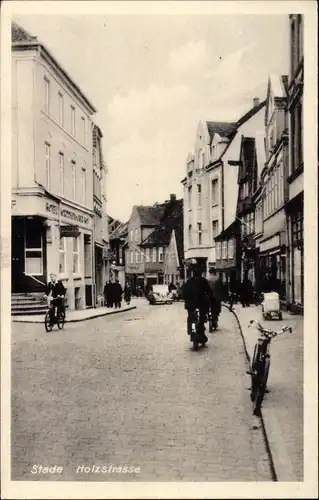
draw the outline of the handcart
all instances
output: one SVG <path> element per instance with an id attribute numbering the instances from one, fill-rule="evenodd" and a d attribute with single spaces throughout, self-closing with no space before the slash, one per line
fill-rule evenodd
<path id="1" fill-rule="evenodd" d="M 277 317 L 280 320 L 282 320 L 282 313 L 280 309 L 280 305 L 279 294 L 275 292 L 270 292 L 268 293 L 264 293 L 263 296 L 263 300 L 261 305 L 262 307 L 262 314 L 264 319 L 267 320 L 273 319 L 273 316 Z"/>

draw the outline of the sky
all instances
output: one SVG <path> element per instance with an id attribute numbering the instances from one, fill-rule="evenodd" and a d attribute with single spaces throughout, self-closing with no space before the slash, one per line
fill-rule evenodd
<path id="1" fill-rule="evenodd" d="M 289 48 L 288 15 L 246 15 L 133 15 L 13 16 L 15 20 L 43 43 L 91 101 L 98 111 L 94 119 L 103 132 L 103 150 L 108 169 L 107 187 L 108 213 L 113 217 L 125 221 L 129 219 L 133 205 L 140 204 L 146 205 L 164 201 L 173 193 L 179 197 L 183 196 L 181 181 L 185 175 L 187 154 L 193 151 L 197 125 L 200 120 L 220 121 L 234 121 L 251 108 L 254 97 L 265 98 L 268 77 L 270 73 L 288 74 Z"/>

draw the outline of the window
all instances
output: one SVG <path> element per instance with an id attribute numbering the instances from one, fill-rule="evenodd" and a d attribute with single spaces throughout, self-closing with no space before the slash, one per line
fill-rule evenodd
<path id="1" fill-rule="evenodd" d="M 283 161 L 281 161 L 279 168 L 279 176 L 280 190 L 279 188 L 280 196 L 280 205 L 282 205 L 283 204 L 285 200 L 284 191 L 284 174 Z"/>
<path id="2" fill-rule="evenodd" d="M 143 248 L 140 252 L 140 262 L 143 263 L 144 261 L 144 250 Z"/>
<path id="3" fill-rule="evenodd" d="M 212 223 L 212 245 L 215 246 L 215 242 L 214 238 L 216 238 L 217 237 L 219 232 L 218 227 L 218 220 L 213 220 Z"/>
<path id="4" fill-rule="evenodd" d="M 76 198 L 76 162 L 73 160 L 71 163 L 71 168 L 72 184 L 71 189 L 72 187 L 72 199 L 75 200 Z"/>
<path id="5" fill-rule="evenodd" d="M 222 244 L 222 259 L 227 259 L 227 241 L 223 241 Z"/>
<path id="6" fill-rule="evenodd" d="M 43 261 L 42 254 L 43 256 L 42 241 L 42 234 L 36 222 L 32 220 L 26 219 L 25 245 L 25 273 L 32 275 L 43 275 Z"/>
<path id="7" fill-rule="evenodd" d="M 64 196 L 64 154 L 60 152 L 59 155 L 59 168 L 60 186 L 60 192 L 61 196 Z"/>
<path id="8" fill-rule="evenodd" d="M 233 240 L 229 240 L 228 243 L 228 259 L 233 259 L 234 253 L 234 249 Z"/>
<path id="9" fill-rule="evenodd" d="M 146 262 L 150 262 L 150 248 L 146 248 Z"/>
<path id="10" fill-rule="evenodd" d="M 248 182 L 245 182 L 242 186 L 242 199 L 244 199 L 249 196 L 249 191 Z"/>
<path id="11" fill-rule="evenodd" d="M 198 245 L 202 245 L 202 223 L 198 223 L 197 225 L 198 239 Z"/>
<path id="12" fill-rule="evenodd" d="M 81 129 L 82 139 L 84 146 L 86 143 L 86 127 L 85 118 L 83 117 L 81 117 Z"/>
<path id="13" fill-rule="evenodd" d="M 139 229 L 135 228 L 135 240 L 137 243 L 138 239 L 138 230 Z"/>
<path id="14" fill-rule="evenodd" d="M 79 237 L 74 237 L 73 240 L 73 273 L 78 273 L 79 271 Z"/>
<path id="15" fill-rule="evenodd" d="M 130 251 L 130 263 L 133 264 L 133 251 Z"/>
<path id="16" fill-rule="evenodd" d="M 247 234 L 247 216 L 243 216 L 245 217 L 242 217 L 241 222 L 241 235 L 244 236 Z"/>
<path id="17" fill-rule="evenodd" d="M 132 228 L 130 231 L 130 241 L 133 241 L 134 230 Z"/>
<path id="18" fill-rule="evenodd" d="M 153 263 L 157 262 L 157 249 L 155 248 L 151 249 L 153 250 L 152 257 L 152 261 Z"/>
<path id="19" fill-rule="evenodd" d="M 203 169 L 204 167 L 204 151 L 201 151 L 199 157 L 199 169 Z"/>
<path id="20" fill-rule="evenodd" d="M 199 207 L 201 207 L 201 184 L 198 184 L 197 187 L 198 204 Z"/>
<path id="21" fill-rule="evenodd" d="M 81 202 L 84 206 L 86 203 L 86 170 L 87 169 L 83 168 L 81 170 L 81 182 L 80 180 L 81 186 Z"/>
<path id="22" fill-rule="evenodd" d="M 51 148 L 49 144 L 47 143 L 45 143 L 45 173 L 46 177 L 45 182 L 47 191 L 48 190 L 50 190 L 51 186 Z"/>
<path id="23" fill-rule="evenodd" d="M 192 246 L 193 242 L 192 241 L 192 225 L 189 225 L 188 232 L 188 236 L 189 246 Z"/>
<path id="24" fill-rule="evenodd" d="M 139 253 L 137 250 L 135 254 L 135 259 L 136 263 L 139 263 Z"/>
<path id="25" fill-rule="evenodd" d="M 216 245 L 216 260 L 220 260 L 221 258 L 221 242 L 217 242 Z"/>
<path id="26" fill-rule="evenodd" d="M 59 92 L 58 94 L 58 98 L 59 116 L 59 122 L 63 127 L 64 121 L 64 107 L 63 94 Z"/>
<path id="27" fill-rule="evenodd" d="M 219 200 L 218 185 L 218 179 L 213 179 L 211 184 L 212 188 L 212 205 L 218 205 Z"/>
<path id="28" fill-rule="evenodd" d="M 188 189 L 188 205 L 189 209 L 191 209 L 192 203 L 192 186 L 189 186 Z"/>
<path id="29" fill-rule="evenodd" d="M 74 137 L 75 135 L 75 107 L 73 106 L 70 107 L 70 111 L 71 117 L 70 115 L 71 123 L 71 133 Z"/>
<path id="30" fill-rule="evenodd" d="M 164 254 L 163 247 L 159 247 L 158 252 L 158 256 L 159 262 L 163 262 L 164 258 Z"/>
<path id="31" fill-rule="evenodd" d="M 44 108 L 45 112 L 49 114 L 50 112 L 50 83 L 48 79 L 46 78 L 44 78 Z"/>
<path id="32" fill-rule="evenodd" d="M 61 237 L 60 239 L 59 246 L 59 273 L 65 273 L 66 271 L 66 241 L 65 237 Z"/>

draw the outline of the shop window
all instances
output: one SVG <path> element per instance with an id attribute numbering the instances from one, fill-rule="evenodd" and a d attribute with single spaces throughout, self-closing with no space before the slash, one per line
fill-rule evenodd
<path id="1" fill-rule="evenodd" d="M 79 273 L 79 239 L 78 237 L 74 237 L 73 240 L 73 273 Z"/>
<path id="2" fill-rule="evenodd" d="M 43 275 L 43 256 L 42 237 L 42 233 L 39 229 L 38 225 L 34 222 L 28 219 L 26 223 L 25 242 L 25 273 L 32 275 Z"/>
<path id="3" fill-rule="evenodd" d="M 66 271 L 66 241 L 65 237 L 61 237 L 60 239 L 59 246 L 59 273 L 65 273 Z"/>

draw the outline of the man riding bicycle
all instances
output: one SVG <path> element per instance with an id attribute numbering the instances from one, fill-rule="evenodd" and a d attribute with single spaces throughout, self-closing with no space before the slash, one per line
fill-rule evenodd
<path id="1" fill-rule="evenodd" d="M 187 327 L 188 334 L 191 335 L 191 328 L 195 318 L 195 312 L 197 308 L 199 311 L 199 321 L 200 337 L 199 342 L 203 341 L 207 343 L 208 339 L 205 333 L 205 320 L 209 307 L 211 292 L 208 282 L 202 275 L 203 271 L 199 264 L 193 264 L 193 275 L 185 284 L 183 288 L 183 296 L 185 303 L 185 308 L 188 312 Z"/>
<path id="2" fill-rule="evenodd" d="M 65 318 L 64 296 L 65 298 L 66 289 L 61 280 L 57 281 L 56 275 L 52 272 L 50 275 L 50 280 L 48 283 L 45 297 L 50 299 L 50 311 L 53 317 L 54 315 L 63 314 Z"/>

